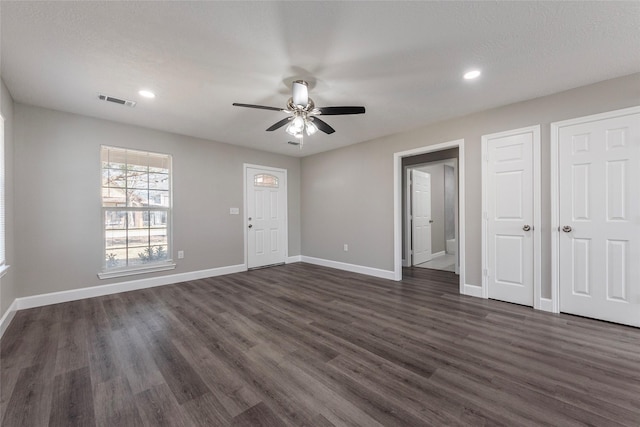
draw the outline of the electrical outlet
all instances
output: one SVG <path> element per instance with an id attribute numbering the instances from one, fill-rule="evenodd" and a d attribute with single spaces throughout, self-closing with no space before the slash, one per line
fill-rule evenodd
<path id="1" fill-rule="evenodd" d="M 348 244 L 344 244 L 343 249 L 346 253 L 348 250 Z"/>
<path id="2" fill-rule="evenodd" d="M 178 252 L 178 259 L 183 259 L 184 257 L 184 252 L 185 251 L 181 250 L 179 251 Z"/>

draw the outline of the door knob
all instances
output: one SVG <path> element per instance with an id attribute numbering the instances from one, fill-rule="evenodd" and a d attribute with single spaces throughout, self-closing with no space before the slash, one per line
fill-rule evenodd
<path id="1" fill-rule="evenodd" d="M 562 228 L 562 232 L 563 231 L 567 233 L 572 231 L 572 228 L 569 226 L 563 226 Z"/>
<path id="2" fill-rule="evenodd" d="M 532 228 L 528 225 L 524 225 L 523 228 L 524 231 L 530 231 L 531 229 Z"/>
<path id="3" fill-rule="evenodd" d="M 252 224 L 250 224 L 249 223 L 248 228 L 252 228 Z"/>

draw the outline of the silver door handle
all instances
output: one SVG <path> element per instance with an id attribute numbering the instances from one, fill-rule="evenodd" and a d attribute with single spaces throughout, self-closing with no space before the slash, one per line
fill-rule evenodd
<path id="1" fill-rule="evenodd" d="M 429 223 L 433 223 L 434 221 L 433 220 L 429 220 Z"/>
<path id="2" fill-rule="evenodd" d="M 524 225 L 523 228 L 524 231 L 530 231 L 531 229 L 532 228 L 528 225 Z"/>
<path id="3" fill-rule="evenodd" d="M 252 228 L 252 224 L 250 224 L 249 223 L 248 228 Z"/>
<path id="4" fill-rule="evenodd" d="M 562 228 L 562 232 L 563 231 L 567 233 L 572 231 L 572 227 L 568 226 L 563 226 Z"/>

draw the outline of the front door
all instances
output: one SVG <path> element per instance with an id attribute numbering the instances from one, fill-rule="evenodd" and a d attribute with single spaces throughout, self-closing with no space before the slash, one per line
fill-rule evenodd
<path id="1" fill-rule="evenodd" d="M 431 236 L 431 226 L 432 222 L 431 215 L 431 177 L 429 173 L 411 169 L 411 194 L 412 198 L 411 202 L 412 214 L 412 237 L 413 265 L 421 264 L 430 260 L 432 255 Z"/>
<path id="2" fill-rule="evenodd" d="M 286 213 L 287 209 L 286 192 L 286 175 L 284 170 L 246 167 L 247 244 L 247 268 L 254 268 L 284 263 L 286 256 Z"/>
<path id="3" fill-rule="evenodd" d="M 582 123 L 559 127 L 558 136 L 559 196 L 559 251 L 560 311 L 640 327 L 640 112 L 601 120 L 586 120 Z"/>
<path id="4" fill-rule="evenodd" d="M 483 147 L 485 158 L 485 175 L 486 181 L 483 185 L 486 227 L 486 284 L 489 298 L 530 306 L 534 304 L 534 240 L 533 236 L 534 210 L 534 140 L 537 134 L 534 127 L 497 134 L 483 136 Z"/>

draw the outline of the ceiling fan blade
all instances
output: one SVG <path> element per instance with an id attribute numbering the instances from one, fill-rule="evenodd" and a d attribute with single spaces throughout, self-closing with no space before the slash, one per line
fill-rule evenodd
<path id="1" fill-rule="evenodd" d="M 279 111 L 286 111 L 282 108 L 281 108 L 266 106 L 250 104 L 236 103 L 231 104 L 235 106 L 251 108 L 268 110 Z"/>
<path id="2" fill-rule="evenodd" d="M 265 130 L 268 131 L 273 131 L 283 126 L 290 120 L 291 120 L 291 117 L 287 117 L 279 121 L 267 129 Z"/>
<path id="3" fill-rule="evenodd" d="M 313 117 L 313 122 L 317 127 L 318 129 L 327 134 L 331 134 L 335 132 L 335 129 L 334 129 L 328 124 L 322 120 L 317 117 Z"/>
<path id="4" fill-rule="evenodd" d="M 308 97 L 308 87 L 306 82 L 301 80 L 295 80 L 292 85 L 292 96 L 293 104 L 301 107 L 305 107 L 309 102 Z"/>
<path id="5" fill-rule="evenodd" d="M 322 115 L 340 115 L 361 114 L 365 114 L 365 107 L 361 106 L 340 106 L 338 107 L 323 107 L 318 109 Z"/>

